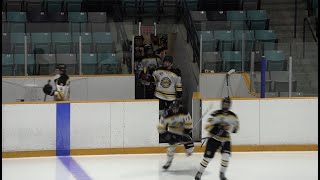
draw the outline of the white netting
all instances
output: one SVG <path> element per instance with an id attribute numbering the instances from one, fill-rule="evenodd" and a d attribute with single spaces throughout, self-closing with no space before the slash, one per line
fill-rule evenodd
<path id="1" fill-rule="evenodd" d="M 43 101 L 44 99 L 44 93 L 42 92 L 42 88 L 44 85 L 43 83 L 37 82 L 39 83 L 29 81 L 25 79 L 19 82 L 5 81 L 3 79 L 2 84 L 3 82 L 2 90 L 5 91 L 6 96 L 10 96 L 8 97 L 2 97 L 5 99 L 9 98 L 11 102 L 12 101 L 16 101 L 18 102 L 25 101 Z"/>
<path id="2" fill-rule="evenodd" d="M 42 91 L 42 87 L 44 86 L 40 86 L 37 84 L 25 84 L 24 87 L 25 91 L 24 96 L 24 101 L 42 101 L 44 98 L 44 93 Z M 42 98 L 41 96 L 42 94 Z"/>

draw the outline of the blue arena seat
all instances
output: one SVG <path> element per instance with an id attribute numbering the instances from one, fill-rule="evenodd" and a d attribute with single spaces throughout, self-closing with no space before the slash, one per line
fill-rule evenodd
<path id="1" fill-rule="evenodd" d="M 56 55 L 54 54 L 36 54 L 35 57 L 37 68 L 36 73 L 40 75 L 53 75 L 55 71 L 55 65 L 57 64 L 56 59 Z"/>
<path id="2" fill-rule="evenodd" d="M 222 65 L 221 54 L 219 52 L 215 51 L 216 52 L 203 52 L 202 60 L 203 62 L 202 73 L 207 71 L 222 72 Z"/>
<path id="3" fill-rule="evenodd" d="M 21 76 L 25 75 L 25 54 L 14 54 L 15 70 L 14 74 L 17 76 Z M 28 75 L 35 75 L 35 59 L 34 54 L 27 54 L 27 71 Z"/>
<path id="4" fill-rule="evenodd" d="M 7 12 L 7 21 L 10 22 L 25 22 L 27 21 L 27 17 L 26 12 Z"/>
<path id="5" fill-rule="evenodd" d="M 68 54 L 72 52 L 73 52 L 72 39 L 71 33 L 67 32 L 53 32 L 52 35 L 52 40 L 53 46 L 55 51 L 53 52 L 61 54 L 67 53 Z"/>
<path id="6" fill-rule="evenodd" d="M 276 50 L 267 50 L 263 52 L 266 58 L 267 62 L 267 70 L 270 71 L 282 71 L 286 70 L 286 61 L 285 56 L 283 52 L 284 51 Z"/>
<path id="7" fill-rule="evenodd" d="M 261 42 L 262 46 L 262 50 L 275 50 L 276 48 L 276 44 L 278 40 L 277 39 L 275 32 L 271 30 L 255 30 L 255 39 Z"/>
<path id="8" fill-rule="evenodd" d="M 97 54 L 93 53 L 89 54 L 87 53 L 83 53 L 81 59 L 82 57 L 82 73 L 85 74 L 97 74 L 97 64 L 98 66 Z"/>
<path id="9" fill-rule="evenodd" d="M 241 71 L 241 62 L 242 64 L 241 52 L 239 51 L 223 51 L 222 54 L 223 68 L 224 72 L 228 72 L 231 69 L 235 69 L 237 71 Z"/>
<path id="10" fill-rule="evenodd" d="M 115 55 L 116 54 L 108 53 L 99 53 L 98 56 L 98 62 L 101 75 L 102 74 L 112 74 L 119 73 L 120 63 L 117 59 Z"/>
<path id="11" fill-rule="evenodd" d="M 111 33 L 107 32 L 94 32 L 93 35 L 93 42 L 95 43 L 96 51 L 96 52 L 100 53 L 105 52 L 114 52 L 113 41 Z"/>
<path id="12" fill-rule="evenodd" d="M 72 35 L 72 40 L 75 45 L 75 52 L 78 53 L 79 53 L 79 37 L 81 34 L 82 49 L 82 53 L 94 53 L 93 42 L 92 37 L 92 33 L 88 32 L 80 32 L 82 33 L 77 32 L 73 32 Z"/>
<path id="13" fill-rule="evenodd" d="M 13 55 L 11 54 L 2 54 L 2 76 L 12 76 L 13 74 L 14 62 Z"/>
<path id="14" fill-rule="evenodd" d="M 247 13 L 247 20 L 249 20 L 249 24 L 250 30 L 267 30 L 269 27 L 269 19 L 265 10 L 248 10 Z"/>
<path id="15" fill-rule="evenodd" d="M 78 70 L 77 67 L 78 67 L 76 58 L 77 60 L 76 54 L 68 53 L 70 54 L 56 54 L 56 60 L 57 64 L 65 64 L 67 69 L 68 74 L 73 75 L 77 74 Z"/>
<path id="16" fill-rule="evenodd" d="M 232 51 L 233 49 L 234 38 L 233 31 L 228 31 L 230 30 L 224 31 L 216 30 L 218 31 L 214 31 L 214 39 L 217 40 L 219 45 L 218 44 L 219 51 Z"/>
<path id="17" fill-rule="evenodd" d="M 211 52 L 216 50 L 217 41 L 215 39 L 214 41 L 213 31 L 199 31 L 197 32 L 199 39 L 200 42 L 201 40 L 201 34 L 202 36 L 202 51 L 205 52 Z"/>
<path id="18" fill-rule="evenodd" d="M 68 20 L 71 22 L 82 23 L 87 22 L 87 13 L 85 12 L 68 12 Z"/>
<path id="19" fill-rule="evenodd" d="M 27 52 L 29 52 L 30 54 L 31 44 L 30 45 L 31 40 L 30 33 L 9 33 L 10 37 L 11 47 L 12 45 L 12 51 L 15 53 L 25 53 L 25 35 L 27 38 L 27 44 L 29 48 L 28 47 Z"/>
<path id="20" fill-rule="evenodd" d="M 35 54 L 41 53 L 43 54 L 47 54 L 51 53 L 51 33 L 45 32 L 47 33 L 31 33 L 31 39 L 33 50 L 36 51 Z"/>

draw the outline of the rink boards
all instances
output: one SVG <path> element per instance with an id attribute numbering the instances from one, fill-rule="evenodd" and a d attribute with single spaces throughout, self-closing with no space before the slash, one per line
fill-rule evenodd
<path id="1" fill-rule="evenodd" d="M 159 138 L 156 127 L 158 123 L 158 110 L 159 106 L 157 100 L 114 100 L 110 101 L 82 101 L 34 103 L 21 103 L 17 104 L 11 103 L 2 104 L 2 157 L 52 156 L 59 155 L 102 154 L 159 153 L 165 152 L 164 145 L 159 145 Z M 234 99 L 232 110 L 240 117 L 240 130 L 238 134 L 233 136 L 233 151 L 276 150 L 317 150 L 318 114 L 317 115 L 318 98 L 293 98 L 289 99 Z M 209 106 L 213 111 L 220 107 L 220 100 L 214 99 L 202 99 L 202 112 L 206 112 Z M 200 147 L 196 147 L 196 151 L 204 151 Z M 202 129 L 202 137 L 207 136 Z"/>
<path id="2" fill-rule="evenodd" d="M 309 98 L 311 99 L 299 98 L 284 99 L 280 98 L 260 99 L 251 100 L 238 98 L 238 99 L 231 101 L 233 102 L 231 110 L 237 115 L 240 123 L 240 128 L 237 134 L 232 134 L 233 145 L 268 145 L 303 144 L 318 144 L 318 138 L 317 134 L 318 130 L 318 98 Z M 202 99 L 202 115 L 206 112 L 208 108 L 217 109 L 221 107 L 221 100 L 206 99 Z M 206 137 L 207 133 L 204 129 L 205 123 L 202 123 L 202 137 Z"/>

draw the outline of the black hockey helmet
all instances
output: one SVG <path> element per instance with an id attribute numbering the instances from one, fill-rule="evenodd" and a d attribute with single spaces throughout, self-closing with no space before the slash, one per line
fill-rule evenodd
<path id="1" fill-rule="evenodd" d="M 224 110 L 228 110 L 231 106 L 231 99 L 229 97 L 225 97 L 224 99 L 223 97 L 222 104 L 222 109 Z"/>
<path id="2" fill-rule="evenodd" d="M 143 47 L 144 38 L 141 34 L 141 36 L 135 36 L 134 39 L 134 43 L 136 47 Z"/>
<path id="3" fill-rule="evenodd" d="M 153 34 L 150 34 L 150 38 L 153 44 L 154 44 L 158 45 L 159 43 L 159 37 Z"/>
<path id="4" fill-rule="evenodd" d="M 57 64 L 56 66 L 56 70 L 57 70 L 61 71 L 65 73 L 66 71 L 66 65 L 64 64 Z"/>
<path id="5" fill-rule="evenodd" d="M 164 57 L 163 62 L 167 62 L 166 61 L 171 63 L 172 65 L 173 61 L 173 57 L 172 56 L 168 56 L 168 55 Z"/>
<path id="6" fill-rule="evenodd" d="M 167 43 L 168 38 L 167 37 L 166 35 L 162 35 L 160 38 L 160 42 L 163 43 Z"/>
<path id="7" fill-rule="evenodd" d="M 181 104 L 177 101 L 173 101 L 171 105 L 169 107 L 170 110 L 175 113 L 179 111 L 179 109 L 181 106 Z"/>
<path id="8" fill-rule="evenodd" d="M 149 45 L 145 45 L 144 48 L 145 54 L 150 56 L 153 55 L 154 55 L 154 53 L 153 48 Z"/>

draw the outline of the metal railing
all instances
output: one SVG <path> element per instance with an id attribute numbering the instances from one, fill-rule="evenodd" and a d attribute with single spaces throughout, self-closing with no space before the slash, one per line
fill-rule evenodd
<path id="1" fill-rule="evenodd" d="M 315 31 L 312 26 L 310 20 L 309 16 L 308 18 L 307 16 L 305 19 L 304 17 L 303 30 L 303 57 L 305 57 L 305 50 L 306 34 L 306 26 L 308 27 L 311 32 L 314 42 L 318 42 L 318 40 L 317 36 L 314 31 Z"/>
<path id="2" fill-rule="evenodd" d="M 187 42 L 191 41 L 191 45 L 193 49 L 193 62 L 197 62 L 199 66 L 200 56 L 200 43 L 195 26 L 194 26 L 192 18 L 187 4 L 186 0 L 182 0 L 182 1 L 183 21 L 187 31 Z"/>
<path id="3" fill-rule="evenodd" d="M 294 38 L 296 38 L 296 32 L 297 26 L 296 28 L 297 24 L 297 0 L 295 0 L 295 8 L 294 21 Z"/>

